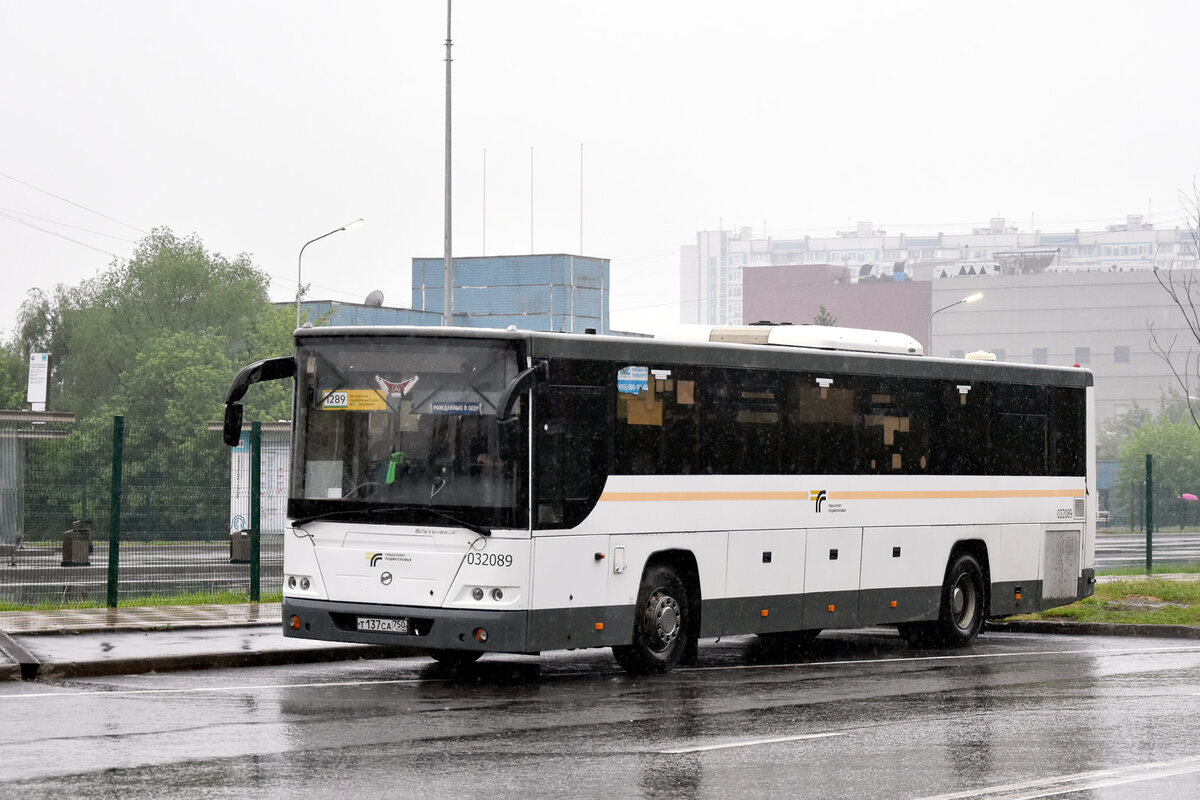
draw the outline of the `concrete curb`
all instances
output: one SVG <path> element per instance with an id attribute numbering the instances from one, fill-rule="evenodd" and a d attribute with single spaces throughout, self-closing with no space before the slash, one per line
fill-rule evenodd
<path id="1" fill-rule="evenodd" d="M 334 645 L 328 648 L 315 649 L 203 654 L 77 662 L 43 663 L 33 677 L 62 678 L 98 677 L 176 671 L 268 666 L 277 666 L 357 660 L 384 659 L 414 656 L 424 652 L 413 648 L 364 645 Z"/>
<path id="2" fill-rule="evenodd" d="M 36 677 L 40 664 L 40 660 L 3 631 L 0 631 L 0 653 L 9 663 L 0 665 L 0 679 L 31 679 Z M 12 678 L 6 677 L 6 673 L 14 673 Z"/>
<path id="3" fill-rule="evenodd" d="M 1072 635 L 1092 635 L 1200 639 L 1200 626 L 1145 624 L 1091 623 L 1059 621 L 1028 620 L 1030 621 L 988 621 L 985 631 Z"/>

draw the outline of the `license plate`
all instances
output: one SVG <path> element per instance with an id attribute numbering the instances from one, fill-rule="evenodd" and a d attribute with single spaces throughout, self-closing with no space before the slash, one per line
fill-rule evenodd
<path id="1" fill-rule="evenodd" d="M 357 630 L 360 631 L 408 634 L 409 630 L 409 619 L 399 618 L 357 617 Z"/>

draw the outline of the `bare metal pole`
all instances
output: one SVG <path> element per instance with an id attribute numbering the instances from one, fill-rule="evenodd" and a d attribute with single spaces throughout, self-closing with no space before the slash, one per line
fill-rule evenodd
<path id="1" fill-rule="evenodd" d="M 486 256 L 486 148 L 483 149 L 483 178 L 482 195 L 483 199 L 482 206 L 482 238 L 481 255 Z"/>
<path id="2" fill-rule="evenodd" d="M 451 0 L 447 0 L 447 34 L 445 43 L 446 51 L 445 147 L 444 232 L 444 305 L 442 323 L 446 327 L 452 324 L 453 303 L 452 204 L 451 100 L 451 67 L 452 63 L 451 52 L 452 43 L 451 34 Z"/>
<path id="3" fill-rule="evenodd" d="M 584 146 L 581 142 L 580 149 L 580 211 L 579 234 L 579 255 L 583 255 L 583 240 L 584 200 Z"/>
<path id="4" fill-rule="evenodd" d="M 530 152 L 530 246 L 530 254 L 534 253 L 534 149 L 531 145 Z"/>

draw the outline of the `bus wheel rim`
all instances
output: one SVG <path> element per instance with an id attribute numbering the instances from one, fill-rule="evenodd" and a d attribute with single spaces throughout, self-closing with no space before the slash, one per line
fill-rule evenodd
<path id="1" fill-rule="evenodd" d="M 672 596 L 660 590 L 652 595 L 648 604 L 652 624 L 648 627 L 651 634 L 651 644 L 655 650 L 660 651 L 667 649 L 678 636 L 680 627 L 681 613 L 678 601 Z"/>
<path id="2" fill-rule="evenodd" d="M 964 575 L 954 586 L 951 599 L 951 607 L 952 615 L 956 625 L 961 629 L 966 629 L 971 625 L 975 612 L 975 595 L 974 588 L 968 576 Z"/>

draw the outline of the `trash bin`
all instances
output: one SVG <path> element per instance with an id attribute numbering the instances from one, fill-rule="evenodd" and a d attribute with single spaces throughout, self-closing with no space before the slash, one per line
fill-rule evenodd
<path id="1" fill-rule="evenodd" d="M 90 538 L 91 530 L 91 520 L 75 520 L 70 529 L 64 532 L 63 538 L 61 566 L 90 566 L 91 542 Z"/>
<path id="2" fill-rule="evenodd" d="M 249 563 L 251 559 L 251 553 L 250 534 L 249 530 L 245 529 L 231 532 L 230 537 L 230 563 Z"/>

